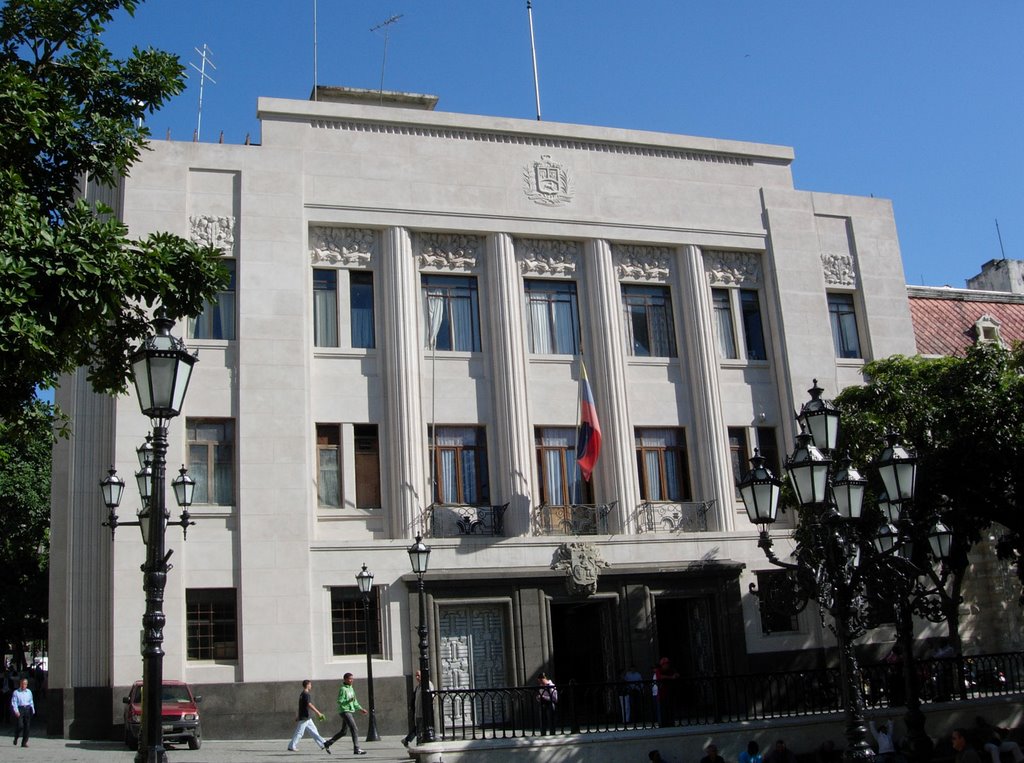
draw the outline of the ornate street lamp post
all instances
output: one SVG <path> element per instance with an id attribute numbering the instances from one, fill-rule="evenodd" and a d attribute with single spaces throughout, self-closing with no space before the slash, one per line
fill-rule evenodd
<path id="1" fill-rule="evenodd" d="M 420 689 L 422 700 L 422 726 L 417 731 L 417 742 L 421 744 L 435 741 L 433 711 L 433 697 L 430 690 L 429 643 L 426 616 L 426 603 L 424 577 L 428 567 L 430 552 L 430 547 L 422 543 L 422 536 L 418 534 L 413 545 L 407 548 L 413 572 L 418 576 L 419 624 L 418 628 L 420 669 L 421 674 Z"/>
<path id="2" fill-rule="evenodd" d="M 370 600 L 373 589 L 373 582 L 374 576 L 364 563 L 360 572 L 356 574 L 356 581 L 362 597 L 364 614 L 364 628 L 366 647 L 367 677 L 369 712 L 369 718 L 366 742 L 377 742 L 381 739 L 377 729 L 374 693 L 372 655 L 373 639 L 371 635 L 370 610 Z"/>
<path id="3" fill-rule="evenodd" d="M 832 617 L 839 655 L 840 678 L 847 720 L 845 760 L 851 763 L 872 758 L 864 720 L 864 703 L 853 641 L 868 629 L 867 583 L 875 565 L 868 559 L 862 565 L 862 552 L 870 552 L 866 523 L 861 519 L 866 481 L 852 465 L 850 458 L 843 458 L 835 468 L 832 456 L 838 445 L 840 413 L 833 403 L 822 399 L 816 379 L 810 397 L 798 416 L 802 430 L 785 467 L 799 507 L 800 524 L 794 534 L 797 544 L 791 563 L 777 558 L 767 528 L 776 521 L 781 484 L 764 464 L 764 459 L 755 453 L 751 470 L 738 484 L 751 522 L 760 527 L 758 544 L 772 564 L 787 570 L 785 591 L 771 596 L 777 606 L 780 602 L 791 611 L 800 611 L 810 598 Z M 894 479 L 894 492 L 902 502 L 913 499 L 915 459 L 892 439 L 877 466 L 884 483 Z"/>
<path id="4" fill-rule="evenodd" d="M 138 515 L 138 523 L 147 549 L 146 560 L 142 567 L 146 606 L 143 622 L 143 712 L 142 735 L 135 761 L 139 763 L 165 763 L 167 756 L 162 740 L 163 629 L 166 621 L 162 608 L 171 551 L 165 551 L 165 536 L 168 517 L 165 486 L 168 422 L 180 413 L 196 356 L 187 351 L 183 342 L 169 333 L 175 323 L 161 313 L 153 321 L 155 331 L 131 357 L 134 381 L 142 413 L 150 418 L 152 426 L 152 445 L 138 449 L 141 469 L 136 476 L 143 499 L 143 508 Z M 116 510 L 123 493 L 124 483 L 112 468 L 101 486 L 105 504 L 110 512 L 108 522 L 113 534 L 118 524 Z M 175 495 L 184 508 L 179 523 L 185 531 L 190 523 L 187 508 L 191 503 L 194 483 L 182 467 L 181 474 L 174 482 Z"/>

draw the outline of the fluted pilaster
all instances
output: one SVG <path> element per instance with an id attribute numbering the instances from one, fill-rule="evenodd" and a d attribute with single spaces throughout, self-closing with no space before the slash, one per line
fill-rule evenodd
<path id="1" fill-rule="evenodd" d="M 382 488 L 390 533 L 394 537 L 406 537 L 419 530 L 423 510 L 430 501 L 426 472 L 426 435 L 422 409 L 421 358 L 418 305 L 419 280 L 409 232 L 402 228 L 389 228 L 384 232 L 381 271 L 382 322 L 384 337 L 381 350 L 385 401 L 384 416 L 386 436 L 382 444 L 382 475 L 387 475 Z"/>
<path id="2" fill-rule="evenodd" d="M 634 439 L 630 424 L 627 400 L 625 350 L 620 288 L 608 241 L 593 240 L 586 242 L 584 275 L 589 318 L 589 343 L 584 349 L 602 428 L 603 442 L 601 455 L 594 472 L 605 498 L 618 500 L 612 526 L 616 532 L 629 532 L 628 520 L 639 502 L 640 493 L 634 453 Z"/>
<path id="3" fill-rule="evenodd" d="M 522 284 L 516 259 L 513 239 L 508 234 L 495 234 L 488 237 L 486 275 L 490 297 L 488 301 L 489 357 L 493 381 L 494 435 L 496 473 L 504 475 L 507 469 L 509 480 L 501 479 L 493 487 L 495 503 L 510 502 L 505 518 L 505 528 L 508 535 L 529 534 L 532 505 L 532 471 L 533 451 L 527 391 L 527 379 L 522 307 Z"/>
<path id="4" fill-rule="evenodd" d="M 690 329 L 686 333 L 686 382 L 692 393 L 695 431 L 690 452 L 695 458 L 699 483 L 698 497 L 712 496 L 716 501 L 716 518 L 718 530 L 734 530 L 733 502 L 734 492 L 726 426 L 722 413 L 722 399 L 719 381 L 719 362 L 715 341 L 715 330 L 711 300 L 701 252 L 697 246 L 684 246 L 679 256 L 681 288 L 684 305 L 684 315 L 688 316 Z"/>

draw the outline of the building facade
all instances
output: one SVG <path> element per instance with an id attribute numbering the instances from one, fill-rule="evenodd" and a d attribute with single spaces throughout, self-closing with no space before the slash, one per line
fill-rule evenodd
<path id="1" fill-rule="evenodd" d="M 632 664 L 644 671 L 664 655 L 685 675 L 777 668 L 781 655 L 815 660 L 829 640 L 812 609 L 782 622 L 760 611 L 749 584 L 770 585 L 769 570 L 734 484 L 756 449 L 778 468 L 796 433 L 793 416 L 815 378 L 829 395 L 860 380 L 864 361 L 916 350 L 891 204 L 883 200 L 795 190 L 790 148 L 676 135 L 436 112 L 433 98 L 392 94 L 385 106 L 354 91 L 320 87 L 313 101 L 260 99 L 261 145 L 155 142 L 108 201 L 135 236 L 164 229 L 221 247 L 234 280 L 204 314 L 175 330 L 199 356 L 182 415 L 171 423 L 168 465 L 183 464 L 198 484 L 187 543 L 175 527 L 167 534 L 173 565 L 166 594 L 165 674 L 200 686 L 210 734 L 287 728 L 299 681 L 316 680 L 321 708 L 346 672 L 364 674 L 366 639 L 371 640 L 380 731 L 405 732 L 407 688 L 417 657 L 415 582 L 405 550 L 419 532 L 433 549 L 426 581 L 432 679 L 440 686 L 525 685 L 544 669 L 558 681 L 614 679 Z M 76 736 L 109 732 L 119 716 L 121 691 L 140 675 L 142 543 L 130 528 L 110 536 L 97 484 L 111 464 L 128 478 L 149 426 L 132 397 L 99 397 L 78 376 L 63 382 L 56 400 L 73 417 L 74 435 L 56 446 L 53 479 L 50 669 L 51 731 Z M 582 360 L 585 364 L 604 437 L 591 481 L 582 480 L 574 457 Z M 364 563 L 376 575 L 368 624 L 353 579 Z"/>

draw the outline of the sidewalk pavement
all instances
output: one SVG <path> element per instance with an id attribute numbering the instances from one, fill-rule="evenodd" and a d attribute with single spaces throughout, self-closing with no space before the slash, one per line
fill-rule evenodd
<path id="1" fill-rule="evenodd" d="M 401 736 L 383 737 L 380 742 L 360 742 L 367 755 L 353 756 L 349 739 L 341 739 L 333 746 L 330 754 L 321 751 L 309 737 L 300 740 L 297 753 L 286 750 L 290 739 L 224 740 L 204 739 L 200 749 L 192 752 L 185 745 L 168 747 L 168 763 L 301 763 L 305 761 L 359 761 L 367 763 L 408 763 L 409 755 L 401 743 Z M 12 746 L 13 732 L 0 737 L 0 761 L 58 761 L 65 763 L 132 763 L 136 753 L 127 749 L 123 743 L 38 737 L 31 736 L 28 747 Z"/>

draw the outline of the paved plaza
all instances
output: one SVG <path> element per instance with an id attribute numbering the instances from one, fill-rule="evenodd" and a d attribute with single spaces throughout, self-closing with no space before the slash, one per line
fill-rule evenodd
<path id="1" fill-rule="evenodd" d="M 185 746 L 168 748 L 168 763 L 279 763 L 309 761 L 353 761 L 397 763 L 410 760 L 408 754 L 402 745 L 400 736 L 385 737 L 379 742 L 365 742 L 361 744 L 368 754 L 361 756 L 353 756 L 350 742 L 344 739 L 335 744 L 330 755 L 318 749 L 309 737 L 301 741 L 297 752 L 287 751 L 288 739 L 228 740 L 204 740 L 201 749 L 192 752 Z M 5 734 L 0 743 L 0 761 L 58 761 L 65 763 L 132 763 L 135 753 L 127 749 L 123 743 L 36 737 L 31 738 L 27 748 L 11 746 L 11 734 Z"/>

